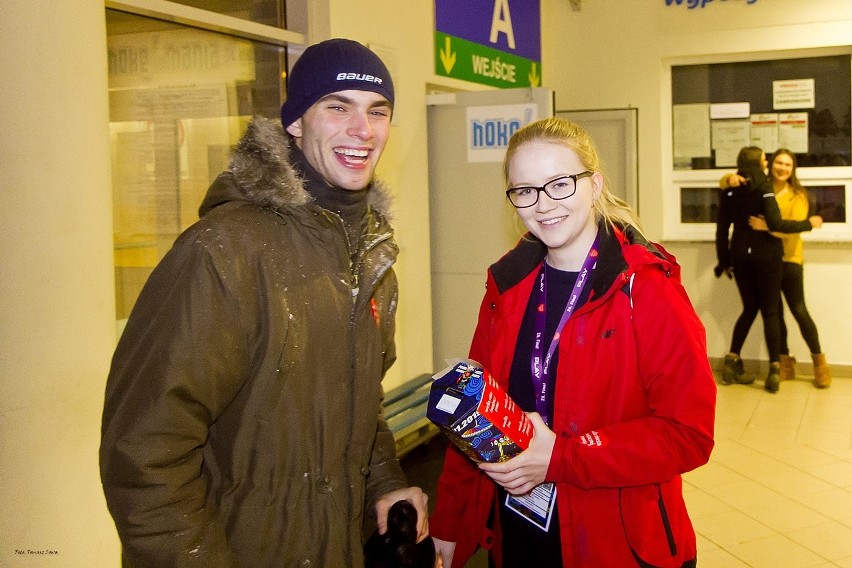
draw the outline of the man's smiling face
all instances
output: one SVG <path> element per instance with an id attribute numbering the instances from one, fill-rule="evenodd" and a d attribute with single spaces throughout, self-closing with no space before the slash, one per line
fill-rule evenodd
<path id="1" fill-rule="evenodd" d="M 301 117 L 287 128 L 287 132 L 294 136 L 297 146 L 302 150 L 311 166 L 332 186 L 349 190 L 362 190 L 372 181 L 376 166 L 389 136 L 392 110 L 390 102 L 380 94 L 369 91 L 347 90 L 335 92 L 325 96 L 312 105 Z"/>

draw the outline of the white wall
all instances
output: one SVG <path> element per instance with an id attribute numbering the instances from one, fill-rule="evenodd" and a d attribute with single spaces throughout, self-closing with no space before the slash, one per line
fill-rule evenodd
<path id="1" fill-rule="evenodd" d="M 385 380 L 385 388 L 391 388 L 406 380 L 423 373 L 432 373 L 431 279 L 428 205 L 428 165 L 425 99 L 426 85 L 433 73 L 432 47 L 433 9 L 431 1 L 363 0 L 355 10 L 350 0 L 330 0 L 329 5 L 329 35 L 347 37 L 364 43 L 377 50 L 386 61 L 394 79 L 396 100 L 391 138 L 379 167 L 379 175 L 388 182 L 395 195 L 394 222 L 400 254 L 396 269 L 400 282 L 400 302 L 397 319 L 397 341 L 398 359 Z"/>
<path id="2" fill-rule="evenodd" d="M 557 110 L 635 107 L 639 109 L 639 170 L 640 214 L 652 238 L 662 241 L 666 192 L 672 192 L 665 149 L 670 146 L 670 99 L 667 85 L 668 65 L 678 58 L 852 45 L 852 4 L 844 0 L 772 0 L 711 2 L 704 8 L 687 9 L 685 0 L 682 6 L 666 6 L 665 0 L 619 0 L 617 9 L 607 0 L 581 0 L 581 11 L 574 11 L 568 1 L 543 0 L 543 62 L 544 84 L 557 92 Z M 806 243 L 805 291 L 809 308 L 821 332 L 821 344 L 831 363 L 850 365 L 852 359 L 847 343 L 852 335 L 852 299 L 838 290 L 852 279 L 852 245 Z M 712 243 L 662 242 L 682 263 L 684 283 L 706 327 L 710 358 L 721 357 L 728 349 L 732 327 L 741 307 L 733 281 L 714 279 L 715 251 Z M 759 317 L 743 349 L 744 358 L 767 360 Z M 808 360 L 808 349 L 788 313 L 791 351 L 801 360 Z"/>
<path id="3" fill-rule="evenodd" d="M 56 566 L 84 568 L 119 565 L 118 539 L 106 508 L 99 480 L 97 455 L 104 384 L 115 339 L 112 258 L 112 228 L 109 165 L 105 24 L 103 6 L 89 0 L 4 2 L 0 30 L 0 254 L 3 266 L 0 281 L 0 541 L 0 566 Z M 57 556 L 30 555 L 27 551 L 56 551 Z"/>

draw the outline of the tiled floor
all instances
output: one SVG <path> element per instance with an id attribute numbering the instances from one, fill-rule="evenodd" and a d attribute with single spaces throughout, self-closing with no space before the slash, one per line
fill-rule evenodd
<path id="1" fill-rule="evenodd" d="M 706 567 L 789 567 L 794 568 L 838 566 L 852 568 L 852 379 L 838 379 L 826 390 L 816 390 L 805 376 L 797 380 L 784 382 L 779 393 L 773 395 L 763 391 L 760 381 L 748 386 L 737 385 L 719 386 L 716 425 L 716 445 L 708 464 L 684 476 L 685 498 L 698 535 L 699 565 Z"/>
<path id="2" fill-rule="evenodd" d="M 684 476 L 685 497 L 698 536 L 699 566 L 703 568 L 753 567 L 762 568 L 852 567 L 852 378 L 836 378 L 830 389 L 818 390 L 803 376 L 794 381 L 784 382 L 778 394 L 764 392 L 760 380 L 749 386 L 737 385 L 719 386 L 716 427 L 716 446 L 708 464 Z M 413 482 L 434 495 L 434 481 L 441 464 L 444 442 L 440 435 L 431 442 L 413 451 L 402 460 Z M 468 564 L 468 568 L 488 566 L 480 553 Z"/>

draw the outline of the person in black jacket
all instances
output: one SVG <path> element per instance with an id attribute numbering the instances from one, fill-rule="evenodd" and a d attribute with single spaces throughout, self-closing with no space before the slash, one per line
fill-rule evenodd
<path id="1" fill-rule="evenodd" d="M 802 221 L 783 220 L 770 182 L 765 173 L 767 162 L 764 151 L 755 145 L 741 148 L 737 160 L 737 173 L 747 181 L 742 186 L 721 191 L 716 234 L 716 247 L 718 263 L 714 270 L 717 277 L 725 274 L 735 279 L 743 305 L 743 309 L 734 327 L 729 353 L 725 357 L 721 384 L 750 384 L 755 378 L 745 376 L 740 352 L 758 310 L 762 315 L 770 365 L 764 388 L 770 392 L 777 392 L 780 384 L 780 314 L 779 309 L 783 248 L 781 240 L 764 231 L 753 230 L 749 223 L 749 216 L 763 216 L 770 231 L 788 233 L 807 231 L 822 225 L 822 217 L 814 216 Z M 729 240 L 729 229 L 733 223 L 733 233 Z"/>

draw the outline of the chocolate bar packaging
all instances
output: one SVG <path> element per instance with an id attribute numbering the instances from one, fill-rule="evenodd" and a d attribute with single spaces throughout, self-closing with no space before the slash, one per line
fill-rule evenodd
<path id="1" fill-rule="evenodd" d="M 509 459 L 527 448 L 533 434 L 533 426 L 525 414 L 498 384 L 491 374 L 476 362 L 468 359 L 457 362 L 446 369 L 434 375 L 427 408 L 427 417 L 443 431 L 451 441 L 476 462 L 501 462 Z"/>

